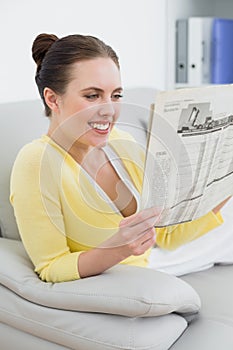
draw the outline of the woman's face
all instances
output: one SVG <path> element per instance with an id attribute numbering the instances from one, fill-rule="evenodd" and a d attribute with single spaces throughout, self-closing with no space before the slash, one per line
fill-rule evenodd
<path id="1" fill-rule="evenodd" d="M 115 122 L 119 116 L 120 108 L 119 102 L 122 96 L 122 92 L 120 74 L 119 70 L 115 63 L 109 58 L 97 58 L 95 59 L 82 61 L 74 64 L 71 73 L 71 80 L 67 87 L 66 92 L 58 98 L 58 111 L 51 117 L 55 119 L 56 127 L 59 127 L 65 137 L 69 139 L 72 145 L 86 147 L 104 145 Z"/>

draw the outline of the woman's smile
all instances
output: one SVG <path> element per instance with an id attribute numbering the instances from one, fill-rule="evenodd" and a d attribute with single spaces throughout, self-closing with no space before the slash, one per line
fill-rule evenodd
<path id="1" fill-rule="evenodd" d="M 101 134 L 107 134 L 110 130 L 111 123 L 110 122 L 106 122 L 99 121 L 95 122 L 88 122 L 88 125 L 97 132 Z"/>

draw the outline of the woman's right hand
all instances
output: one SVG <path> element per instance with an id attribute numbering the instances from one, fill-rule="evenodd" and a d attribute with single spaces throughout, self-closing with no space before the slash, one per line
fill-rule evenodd
<path id="1" fill-rule="evenodd" d="M 100 245 L 100 248 L 118 248 L 119 252 L 121 251 L 123 259 L 127 258 L 131 255 L 141 255 L 152 246 L 154 245 L 155 241 L 155 233 L 154 226 L 158 218 L 159 213 L 157 209 L 153 208 L 148 208 L 150 209 L 145 209 L 137 213 L 125 218 L 120 222 L 119 229 L 116 234 L 111 237 Z"/>
<path id="2" fill-rule="evenodd" d="M 80 277 L 86 277 L 96 275 L 101 273 L 132 255 L 141 255 L 155 243 L 155 235 L 154 226 L 159 216 L 158 209 L 153 208 L 143 210 L 138 213 L 123 219 L 120 223 L 118 231 L 111 237 L 97 247 L 85 252 L 82 252 L 79 257 L 78 264 L 78 269 Z"/>

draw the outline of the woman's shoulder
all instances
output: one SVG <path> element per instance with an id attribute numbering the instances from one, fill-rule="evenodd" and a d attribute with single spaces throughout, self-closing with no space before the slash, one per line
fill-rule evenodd
<path id="1" fill-rule="evenodd" d="M 53 145 L 51 141 L 50 143 L 50 138 L 43 134 L 40 138 L 32 140 L 32 141 L 24 145 L 19 151 L 15 159 L 13 167 L 14 170 L 18 169 L 18 170 L 23 172 L 38 169 L 43 167 L 44 169 L 50 163 L 56 162 L 57 158 L 62 157 L 59 151 Z"/>
<path id="2" fill-rule="evenodd" d="M 63 163 L 66 158 L 67 153 L 48 136 L 46 135 L 42 135 L 41 138 L 35 139 L 28 143 L 23 146 L 18 153 L 15 159 L 13 166 L 12 172 L 17 173 L 21 172 L 25 174 L 26 172 L 32 174 L 41 173 L 47 174 L 52 171 L 59 171 Z"/>
<path id="3" fill-rule="evenodd" d="M 11 172 L 11 190 L 17 186 L 17 188 L 26 183 L 31 183 L 33 178 L 34 181 L 40 176 L 41 168 L 41 161 L 45 147 L 44 143 L 43 143 L 42 139 L 36 139 L 24 145 L 19 151 L 14 161 L 13 166 Z"/>
<path id="4" fill-rule="evenodd" d="M 43 137 L 36 139 L 24 145 L 19 151 L 16 157 L 15 162 L 16 163 L 23 163 L 27 164 L 30 163 L 35 164 L 40 161 L 41 158 L 44 152 L 46 147 L 46 143 L 43 141 Z"/>

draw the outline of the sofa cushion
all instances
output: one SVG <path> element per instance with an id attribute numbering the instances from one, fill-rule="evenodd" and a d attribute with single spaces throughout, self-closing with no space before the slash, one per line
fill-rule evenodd
<path id="1" fill-rule="evenodd" d="M 145 268 L 122 265 L 118 265 L 102 274 L 97 276 L 74 281 L 53 284 L 51 283 L 42 282 L 34 272 L 30 261 L 23 247 L 22 242 L 0 238 L 0 283 L 22 297 L 32 302 L 48 307 L 89 312 L 96 312 L 116 314 L 133 317 L 142 316 L 140 317 L 155 316 L 167 314 L 174 312 L 189 316 L 198 312 L 200 308 L 200 300 L 198 295 L 190 285 L 176 277 L 160 272 Z"/>
<path id="2" fill-rule="evenodd" d="M 207 270 L 186 275 L 181 278 L 192 285 L 198 292 L 202 301 L 202 307 L 197 320 L 192 322 L 185 333 L 172 348 L 175 350 L 189 350 L 204 349 L 217 350 L 221 349 L 226 350 L 233 350 L 233 277 L 233 265 L 223 266 L 216 265 L 212 268 Z"/>
<path id="3" fill-rule="evenodd" d="M 20 297 L 0 284 L 0 322 L 7 324 L 20 330 L 75 350 L 115 350 L 119 349 L 123 350 L 127 349 L 140 350 L 167 350 L 183 332 L 187 326 L 186 320 L 182 317 L 175 314 L 171 314 L 158 317 L 140 318 L 135 317 L 131 318 L 122 316 L 97 313 L 80 312 L 69 311 L 49 308 L 32 303 Z M 25 345 L 24 349 L 28 349 Z"/>
<path id="4" fill-rule="evenodd" d="M 43 114 L 43 109 L 40 100 L 32 101 L 0 104 L 0 116 L 1 114 L 0 123 L 1 138 L 0 157 L 1 161 L 0 184 L 0 221 L 1 235 L 4 237 L 19 239 L 19 235 L 14 216 L 13 210 L 9 201 L 10 181 L 10 177 L 12 166 L 18 152 L 23 145 L 35 138 L 39 137 L 47 130 L 48 122 L 47 118 Z"/>
<path id="5" fill-rule="evenodd" d="M 15 349 L 20 350 L 32 349 L 35 350 L 70 350 L 66 347 L 58 344 L 41 338 L 25 332 L 11 326 L 5 323 L 1 323 L 0 328 L 0 333 L 1 345 L 2 349 L 7 350 L 11 350 Z"/>

